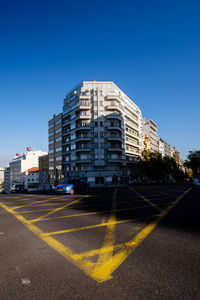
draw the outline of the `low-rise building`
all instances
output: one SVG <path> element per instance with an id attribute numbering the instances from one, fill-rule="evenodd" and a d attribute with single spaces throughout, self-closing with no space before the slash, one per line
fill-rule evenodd
<path id="1" fill-rule="evenodd" d="M 24 184 L 28 192 L 29 191 L 37 191 L 39 188 L 39 168 L 37 167 L 33 167 L 27 170 L 26 171 L 25 178 L 25 182 Z"/>
<path id="2" fill-rule="evenodd" d="M 40 150 L 37 150 L 33 151 L 29 148 L 26 149 L 28 150 L 21 155 L 18 152 L 16 155 L 13 159 L 9 164 L 9 182 L 7 178 L 6 182 L 6 186 L 7 184 L 6 190 L 8 193 L 11 189 L 11 187 L 17 184 L 25 184 L 25 180 L 26 172 L 29 169 L 33 167 L 38 167 L 39 161 L 39 157 L 45 155 L 47 155 L 47 152 L 44 152 Z M 8 181 L 9 183 L 9 188 L 8 185 Z"/>

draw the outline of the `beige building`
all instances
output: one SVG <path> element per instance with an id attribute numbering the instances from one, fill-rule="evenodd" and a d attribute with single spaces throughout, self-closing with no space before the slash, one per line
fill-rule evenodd
<path id="1" fill-rule="evenodd" d="M 158 142 L 157 128 L 157 124 L 152 120 L 146 120 L 144 117 L 143 119 L 143 131 L 146 136 L 150 139 L 150 142 L 151 152 L 157 152 L 159 151 Z"/>

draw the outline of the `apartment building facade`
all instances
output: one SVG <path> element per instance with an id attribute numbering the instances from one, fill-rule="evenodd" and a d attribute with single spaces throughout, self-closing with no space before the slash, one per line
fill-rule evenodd
<path id="1" fill-rule="evenodd" d="M 125 179 L 129 173 L 130 166 L 141 157 L 141 144 L 142 122 L 141 112 L 138 106 L 111 81 L 84 81 L 66 95 L 64 100 L 62 120 L 63 120 L 63 170 L 65 177 L 84 177 L 91 183 L 109 183 Z"/>
<path id="2" fill-rule="evenodd" d="M 63 172 L 63 146 L 62 142 L 63 136 L 63 124 L 62 126 L 63 120 L 63 114 L 61 113 L 57 115 L 54 115 L 52 119 L 48 121 L 48 130 L 49 150 L 48 148 L 49 156 L 49 176 L 50 184 L 53 186 L 63 181 L 64 177 Z"/>
<path id="3" fill-rule="evenodd" d="M 143 118 L 143 131 L 145 135 L 149 137 L 150 141 L 150 144 L 151 152 L 158 152 L 159 150 L 158 142 L 157 125 L 154 121 L 150 119 L 151 120 L 145 120 L 147 119 Z"/>

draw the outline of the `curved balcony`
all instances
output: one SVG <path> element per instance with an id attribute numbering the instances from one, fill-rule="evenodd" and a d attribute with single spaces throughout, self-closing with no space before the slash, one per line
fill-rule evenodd
<path id="1" fill-rule="evenodd" d="M 120 112 L 120 114 L 122 110 L 119 105 L 107 105 L 105 108 L 105 110 L 112 110 L 110 111 L 116 110 Z"/>
<path id="2" fill-rule="evenodd" d="M 85 126 L 78 125 L 75 129 L 75 131 L 82 130 L 90 130 L 91 128 L 89 125 Z"/>
<path id="3" fill-rule="evenodd" d="M 123 117 L 121 114 L 113 113 L 110 114 L 105 117 L 108 119 L 117 119 L 121 121 L 122 121 Z"/>
<path id="4" fill-rule="evenodd" d="M 81 137 L 77 137 L 76 140 L 76 142 L 83 141 L 91 141 L 91 137 L 85 136 L 86 137 L 82 136 Z"/>
<path id="5" fill-rule="evenodd" d="M 87 159 L 83 160 L 85 159 L 79 160 L 79 158 L 76 162 L 76 164 L 80 164 L 91 163 L 91 159 Z"/>
<path id="6" fill-rule="evenodd" d="M 114 136 L 112 137 L 107 137 L 107 141 L 121 141 L 122 143 L 122 138 L 119 136 Z"/>
<path id="7" fill-rule="evenodd" d="M 116 125 L 117 126 L 107 126 L 107 130 L 118 130 L 122 131 L 122 128 Z"/>
<path id="8" fill-rule="evenodd" d="M 120 104 L 121 102 L 121 100 L 119 96 L 117 95 L 112 94 L 105 96 L 105 100 L 115 100 L 119 102 Z"/>
<path id="9" fill-rule="evenodd" d="M 84 147 L 82 148 L 78 148 L 74 151 L 79 152 L 90 152 L 92 149 L 88 147 Z"/>
<path id="10" fill-rule="evenodd" d="M 117 152 L 122 152 L 125 150 L 123 149 L 119 146 L 120 147 L 108 147 L 107 149 L 108 151 Z"/>

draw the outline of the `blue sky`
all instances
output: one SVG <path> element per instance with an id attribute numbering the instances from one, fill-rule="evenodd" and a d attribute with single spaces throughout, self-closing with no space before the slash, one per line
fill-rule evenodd
<path id="1" fill-rule="evenodd" d="M 158 134 L 178 150 L 184 159 L 188 151 L 194 149 L 200 149 L 200 103 L 199 99 L 200 91 L 200 1 L 145 1 L 139 0 L 125 1 L 114 0 L 100 1 L 10 1 L 1 2 L 0 17 L 0 126 L 1 130 L 0 149 L 0 167 L 5 166 L 17 152 L 23 153 L 27 146 L 47 151 L 48 147 L 47 123 L 54 113 L 59 113 L 62 109 L 63 99 L 66 93 L 82 80 L 113 80 L 140 108 L 144 117 L 153 119 L 158 125 Z"/>

